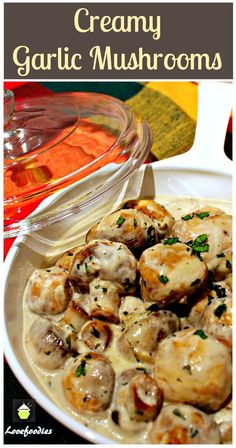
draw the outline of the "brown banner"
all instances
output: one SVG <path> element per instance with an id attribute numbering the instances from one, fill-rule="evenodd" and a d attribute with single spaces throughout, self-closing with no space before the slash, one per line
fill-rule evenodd
<path id="1" fill-rule="evenodd" d="M 233 50 L 233 3 L 125 3 L 9 3 L 4 5 L 4 35 L 5 39 L 4 70 L 5 79 L 149 79 L 231 79 L 233 70 L 232 54 Z"/>

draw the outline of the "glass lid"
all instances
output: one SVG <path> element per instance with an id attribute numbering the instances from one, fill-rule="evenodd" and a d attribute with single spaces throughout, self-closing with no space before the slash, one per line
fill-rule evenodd
<path id="1" fill-rule="evenodd" d="M 131 175 L 143 161 L 150 149 L 150 134 L 147 126 L 140 117 L 134 116 L 130 109 L 117 99 L 105 95 L 92 93 L 84 93 L 52 94 L 44 97 L 30 98 L 15 102 L 12 91 L 5 91 L 4 97 L 4 237 L 11 237 L 47 226 L 55 220 L 62 219 L 65 209 L 69 210 L 71 206 L 81 206 L 86 201 L 99 196 L 100 192 L 106 188 L 106 184 L 98 185 L 94 177 L 89 189 L 81 196 L 81 182 L 100 170 L 111 169 L 109 177 L 109 188 L 112 188 L 112 180 L 122 182 L 122 174 Z M 61 190 L 78 184 L 78 191 L 73 196 L 73 205 L 66 200 L 66 205 L 63 201 L 48 212 L 43 208 L 42 200 L 57 193 Z"/>

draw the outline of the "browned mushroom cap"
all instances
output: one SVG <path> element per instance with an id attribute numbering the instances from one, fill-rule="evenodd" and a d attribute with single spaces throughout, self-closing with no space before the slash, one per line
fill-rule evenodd
<path id="1" fill-rule="evenodd" d="M 209 412 L 218 410 L 229 396 L 231 392 L 232 369 L 230 352 L 224 345 L 201 329 L 194 328 L 176 332 L 174 337 L 165 338 L 158 346 L 155 362 L 155 379 L 163 391 L 164 399 L 168 401 L 187 403 L 201 408 Z"/>
<path id="2" fill-rule="evenodd" d="M 211 415 L 208 415 L 196 408 L 180 403 L 175 403 L 177 404 L 164 406 L 153 425 L 151 427 L 149 433 L 149 442 L 156 444 L 220 444 L 220 433 L 218 428 Z"/>
<path id="3" fill-rule="evenodd" d="M 31 310 L 36 313 L 41 314 L 56 314 L 64 311 L 68 304 L 71 297 L 72 293 L 67 273 L 62 269 L 58 267 L 52 267 L 45 269 L 38 269 L 34 271 L 29 279 L 26 289 L 26 299 Z"/>
<path id="4" fill-rule="evenodd" d="M 188 242 L 192 240 L 196 241 L 197 237 L 205 234 L 207 237 L 208 250 L 202 253 L 201 256 L 207 265 L 209 270 L 213 271 L 215 279 L 219 280 L 224 278 L 227 274 L 231 272 L 231 263 L 232 231 L 232 215 L 220 214 L 212 216 L 207 216 L 201 220 L 196 214 L 190 216 L 190 219 L 185 220 L 184 217 L 173 225 L 173 235 L 183 242 Z M 221 259 L 225 257 L 225 261 Z"/>
<path id="5" fill-rule="evenodd" d="M 76 281 L 81 285 L 85 285 L 88 289 L 89 285 L 94 279 L 98 277 L 102 280 L 106 280 L 112 282 L 118 289 L 121 294 L 134 292 L 136 288 L 137 262 L 135 258 L 128 248 L 124 244 L 105 240 L 98 240 L 90 243 L 85 246 L 75 254 L 69 273 L 69 278 Z"/>
<path id="6" fill-rule="evenodd" d="M 110 215 L 106 216 L 95 226 L 88 232 L 86 239 L 88 241 L 99 239 L 106 239 L 112 241 L 120 242 L 124 244 L 134 253 L 138 255 L 146 248 L 155 244 L 158 240 L 157 230 L 154 225 L 154 221 L 148 216 L 141 212 L 133 209 L 125 209 L 111 213 Z"/>
<path id="7" fill-rule="evenodd" d="M 77 300 L 73 299 L 72 299 L 69 304 L 65 312 L 63 322 L 66 324 L 71 326 L 74 330 L 78 331 L 81 329 L 85 322 L 89 321 L 89 317 L 87 313 L 82 309 Z"/>
<path id="8" fill-rule="evenodd" d="M 127 359 L 133 361 L 141 361 L 149 363 L 154 363 L 155 355 L 160 341 L 180 328 L 180 320 L 172 311 L 160 310 L 155 313 L 147 312 L 147 317 L 136 321 L 123 332 L 118 340 L 117 345 L 120 353 Z"/>
<path id="9" fill-rule="evenodd" d="M 140 373 L 133 377 L 129 385 L 129 391 L 127 399 L 125 405 L 128 411 L 129 415 L 132 420 L 143 421 L 149 421 L 154 420 L 160 409 L 162 405 L 163 399 L 163 395 L 161 390 L 158 386 L 154 379 L 145 373 Z"/>
<path id="10" fill-rule="evenodd" d="M 147 429 L 147 423 L 155 418 L 162 405 L 162 393 L 153 378 L 148 374 L 146 368 L 141 367 L 126 370 L 121 373 L 117 379 L 117 385 L 114 399 L 114 403 L 111 415 L 112 421 L 126 431 L 136 433 Z"/>
<path id="11" fill-rule="evenodd" d="M 80 338 L 91 350 L 95 350 L 97 352 L 104 352 L 108 346 L 110 342 L 112 336 L 112 332 L 109 325 L 106 323 L 96 319 L 94 319 L 86 323 L 83 327 L 81 331 Z"/>
<path id="12" fill-rule="evenodd" d="M 110 362 L 104 355 L 91 352 L 78 356 L 76 363 L 73 362 L 69 368 L 65 373 L 62 381 L 65 395 L 67 399 L 76 411 L 83 413 L 96 413 L 107 409 L 111 402 L 114 387 L 115 375 L 114 371 Z"/>
<path id="13" fill-rule="evenodd" d="M 74 254 L 83 246 L 81 245 L 71 249 L 66 252 L 57 260 L 56 265 L 56 266 L 68 271 L 71 263 L 73 259 Z"/>
<path id="14" fill-rule="evenodd" d="M 158 244 L 151 248 L 144 251 L 140 259 L 139 266 L 141 278 L 142 296 L 145 301 L 157 302 L 160 308 L 165 308 L 172 302 L 178 302 L 185 297 L 193 295 L 199 287 L 203 285 L 206 279 L 208 270 L 206 264 L 196 256 L 192 254 L 191 249 L 185 244 L 177 242 L 173 243 L 168 241 Z"/>
<path id="15" fill-rule="evenodd" d="M 120 297 L 116 286 L 112 282 L 108 281 L 104 281 L 96 277 L 89 285 L 90 291 L 90 316 L 96 318 L 117 324 L 119 321 L 119 313 Z"/>
<path id="16" fill-rule="evenodd" d="M 139 200 L 130 200 L 126 202 L 123 206 L 124 209 L 135 209 L 143 213 L 151 218 L 155 223 L 158 233 L 162 239 L 167 236 L 171 233 L 171 230 L 175 221 L 173 217 L 164 206 L 150 199 L 143 199 Z"/>
<path id="17" fill-rule="evenodd" d="M 66 340 L 65 335 L 63 331 L 58 325 L 53 323 L 47 319 L 39 317 L 32 325 L 26 337 L 26 345 L 33 360 L 39 366 L 49 370 L 53 370 L 59 368 L 63 366 L 69 354 L 68 347 L 65 341 Z"/>

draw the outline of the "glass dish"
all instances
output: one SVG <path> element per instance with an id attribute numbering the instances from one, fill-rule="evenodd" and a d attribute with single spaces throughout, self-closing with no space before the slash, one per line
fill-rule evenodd
<path id="1" fill-rule="evenodd" d="M 136 116 L 125 104 L 115 98 L 100 94 L 90 93 L 55 94 L 44 97 L 26 99 L 15 103 L 12 93 L 7 90 L 4 101 L 4 236 L 8 238 L 40 229 L 78 212 L 87 211 L 101 198 L 124 186 L 125 182 L 133 175 L 148 155 L 151 145 L 151 137 L 149 127 L 140 116 Z M 58 192 L 66 188 L 69 193 L 60 201 Z M 46 208 L 42 200 L 49 197 Z M 54 207 L 48 210 L 48 203 L 54 203 Z M 96 172 L 98 176 L 92 176 Z"/>

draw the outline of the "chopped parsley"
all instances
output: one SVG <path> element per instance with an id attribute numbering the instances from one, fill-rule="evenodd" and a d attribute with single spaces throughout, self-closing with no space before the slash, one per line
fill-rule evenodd
<path id="1" fill-rule="evenodd" d="M 159 307 L 157 303 L 155 303 L 151 305 L 147 308 L 147 312 L 148 311 L 154 312 L 159 310 Z"/>
<path id="2" fill-rule="evenodd" d="M 209 250 L 209 244 L 206 243 L 208 238 L 207 234 L 201 234 L 191 243 L 192 253 L 196 255 L 200 256 L 201 253 L 208 252 Z"/>
<path id="3" fill-rule="evenodd" d="M 145 372 L 146 374 L 146 368 L 140 367 L 136 367 L 136 370 Z"/>
<path id="4" fill-rule="evenodd" d="M 227 307 L 226 304 L 222 304 L 218 306 L 214 311 L 215 317 L 216 315 L 219 319 L 221 317 L 223 313 L 227 311 Z"/>
<path id="5" fill-rule="evenodd" d="M 71 348 L 71 335 L 69 334 L 66 338 L 66 342 L 68 346 L 69 351 Z"/>
<path id="6" fill-rule="evenodd" d="M 183 419 L 184 420 L 186 420 L 185 416 L 184 416 L 178 408 L 177 408 L 173 410 L 173 414 Z"/>
<path id="7" fill-rule="evenodd" d="M 201 281 L 198 277 L 196 280 L 192 282 L 190 286 L 192 287 L 198 285 L 198 284 L 202 282 Z"/>
<path id="8" fill-rule="evenodd" d="M 122 283 L 124 283 L 125 291 L 129 291 L 130 289 L 131 287 L 132 289 L 132 284 L 130 283 L 129 278 L 125 278 L 124 282 Z"/>
<path id="9" fill-rule="evenodd" d="M 75 266 L 77 266 L 77 270 L 81 269 L 80 268 L 80 264 L 79 263 Z"/>
<path id="10" fill-rule="evenodd" d="M 89 268 L 87 263 L 85 261 L 85 270 L 88 275 L 90 272 Z"/>
<path id="11" fill-rule="evenodd" d="M 94 286 L 95 289 L 99 289 L 100 288 L 100 284 Z"/>
<path id="12" fill-rule="evenodd" d="M 149 226 L 147 229 L 147 236 L 146 241 L 149 246 L 154 245 L 156 241 L 156 232 L 154 226 Z"/>
<path id="13" fill-rule="evenodd" d="M 212 288 L 216 293 L 218 298 L 221 298 L 226 297 L 226 289 L 220 285 L 216 284 L 214 284 L 213 283 Z"/>
<path id="14" fill-rule="evenodd" d="M 86 361 L 84 360 L 82 360 L 80 365 L 77 367 L 75 371 L 76 377 L 80 377 L 81 375 L 85 376 L 86 375 L 86 371 L 85 367 L 86 365 Z"/>
<path id="15" fill-rule="evenodd" d="M 182 220 L 187 221 L 192 219 L 194 215 L 194 213 L 190 214 L 192 215 L 188 214 L 186 215 L 181 217 Z"/>
<path id="16" fill-rule="evenodd" d="M 166 239 L 163 241 L 164 246 L 165 245 L 172 245 L 178 242 L 179 242 L 179 238 L 177 237 L 171 237 Z"/>
<path id="17" fill-rule="evenodd" d="M 125 218 L 121 215 L 120 215 L 116 222 L 117 227 L 120 228 L 124 222 L 125 220 Z"/>
<path id="18" fill-rule="evenodd" d="M 50 355 L 51 353 L 51 351 L 44 351 L 45 356 L 46 355 Z"/>
<path id="19" fill-rule="evenodd" d="M 208 337 L 204 332 L 204 331 L 200 329 L 198 330 L 197 331 L 192 334 L 194 335 L 198 335 L 202 340 L 203 338 L 203 340 L 208 338 Z"/>
<path id="20" fill-rule="evenodd" d="M 199 433 L 198 429 L 192 428 L 191 426 L 190 430 L 190 434 L 191 438 L 193 438 Z"/>
<path id="21" fill-rule="evenodd" d="M 100 332 L 94 327 L 92 327 L 91 334 L 96 338 L 100 338 Z"/>
<path id="22" fill-rule="evenodd" d="M 203 219 L 209 216 L 209 212 L 202 212 L 200 213 L 195 213 L 196 216 L 198 216 L 198 218 L 202 220 Z"/>
<path id="23" fill-rule="evenodd" d="M 208 305 L 210 305 L 214 299 L 211 295 L 208 295 Z"/>
<path id="24" fill-rule="evenodd" d="M 191 367 L 188 363 L 188 365 L 183 366 L 183 369 L 187 371 L 188 371 L 189 374 L 192 375 Z"/>
<path id="25" fill-rule="evenodd" d="M 134 218 L 133 220 L 134 228 L 138 227 L 137 226 L 137 220 Z"/>
<path id="26" fill-rule="evenodd" d="M 206 212 L 195 213 L 195 212 L 191 214 L 188 214 L 180 218 L 185 221 L 191 220 L 194 216 L 196 216 L 200 219 L 202 220 L 207 217 L 209 216 L 209 212 L 206 211 Z"/>
<path id="27" fill-rule="evenodd" d="M 107 293 L 107 288 L 103 287 L 102 290 L 104 294 Z"/>
<path id="28" fill-rule="evenodd" d="M 227 259 L 226 262 L 226 268 L 231 269 L 232 269 L 232 262 L 231 264 L 230 260 Z"/>
<path id="29" fill-rule="evenodd" d="M 163 275 L 159 275 L 159 277 L 158 277 L 161 283 L 166 284 L 169 280 L 167 276 Z"/>
<path id="30" fill-rule="evenodd" d="M 221 258 L 225 257 L 225 254 L 223 252 L 216 255 L 217 258 Z"/>
<path id="31" fill-rule="evenodd" d="M 88 354 L 86 355 L 85 356 L 86 359 L 91 359 L 93 357 L 89 354 Z"/>

